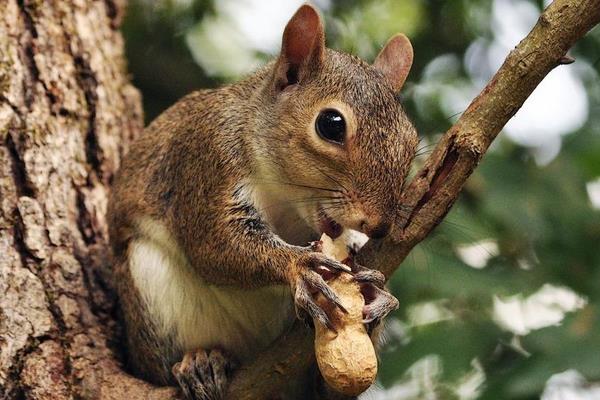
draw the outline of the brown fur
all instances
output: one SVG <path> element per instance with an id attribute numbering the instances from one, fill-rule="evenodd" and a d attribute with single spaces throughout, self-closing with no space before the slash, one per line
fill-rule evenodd
<path id="1" fill-rule="evenodd" d="M 138 235 L 137 221 L 143 216 L 161 221 L 177 241 L 199 278 L 213 285 L 230 285 L 248 290 L 272 284 L 292 285 L 311 252 L 304 241 L 319 237 L 316 215 L 310 218 L 294 212 L 294 200 L 326 197 L 330 193 L 318 188 L 333 188 L 342 194 L 326 211 L 345 227 L 366 230 L 390 220 L 417 144 L 416 133 L 401 107 L 395 90 L 380 71 L 355 57 L 324 48 L 321 29 L 309 49 L 310 55 L 295 65 L 283 55 L 243 81 L 217 89 L 197 91 L 183 98 L 157 118 L 131 147 L 116 178 L 109 207 L 110 233 L 117 265 L 115 269 L 127 330 L 131 364 L 141 376 L 158 383 L 172 382 L 170 367 L 184 352 L 172 338 L 158 337 L 149 313 L 132 282 L 127 263 L 129 245 Z M 352 115 L 348 142 L 338 147 L 310 135 L 318 111 L 333 104 L 349 107 Z M 268 220 L 265 210 L 244 196 L 249 187 L 260 187 L 263 192 L 284 187 L 289 203 L 278 206 L 284 218 Z"/>

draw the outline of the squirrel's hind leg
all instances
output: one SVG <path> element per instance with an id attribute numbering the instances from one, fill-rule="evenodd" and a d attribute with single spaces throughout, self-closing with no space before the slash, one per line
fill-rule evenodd
<path id="1" fill-rule="evenodd" d="M 201 349 L 185 353 L 183 360 L 177 363 L 173 366 L 172 371 L 186 399 L 187 400 L 223 400 L 227 384 L 228 377 L 231 371 L 232 367 L 230 362 L 220 350 L 214 349 L 210 351 L 206 351 Z"/>

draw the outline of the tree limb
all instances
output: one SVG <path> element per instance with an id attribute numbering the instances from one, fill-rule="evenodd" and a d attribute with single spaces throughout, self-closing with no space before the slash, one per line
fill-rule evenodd
<path id="1" fill-rule="evenodd" d="M 508 56 L 502 66 L 483 90 L 472 102 L 456 123 L 444 135 L 429 158 L 403 192 L 403 207 L 413 211 L 409 215 L 401 216 L 391 236 L 382 243 L 368 243 L 360 255 L 360 261 L 365 265 L 382 271 L 389 278 L 415 245 L 424 239 L 442 220 L 457 198 L 464 184 L 475 168 L 492 142 L 510 118 L 514 115 L 545 76 L 556 66 L 568 63 L 566 53 L 574 43 L 600 22 L 600 0 L 555 0 L 541 15 L 533 29 Z"/>
<path id="2" fill-rule="evenodd" d="M 403 208 L 413 210 L 409 215 L 399 215 L 391 235 L 383 241 L 370 241 L 358 255 L 361 264 L 380 270 L 389 278 L 415 245 L 424 239 L 442 220 L 457 198 L 464 184 L 504 125 L 514 115 L 545 76 L 556 66 L 573 62 L 565 54 L 574 43 L 600 22 L 600 0 L 555 0 L 542 14 L 533 29 L 508 56 L 500 69 L 454 125 L 446 132 L 425 164 L 403 191 Z M 297 365 L 308 365 L 314 356 L 312 340 L 306 340 L 313 335 L 300 327 L 286 334 L 286 340 L 280 340 L 256 360 L 237 373 L 230 386 L 228 398 L 267 399 L 276 395 L 286 383 L 285 375 L 293 371 L 289 369 L 280 369 L 281 360 L 293 359 Z"/>

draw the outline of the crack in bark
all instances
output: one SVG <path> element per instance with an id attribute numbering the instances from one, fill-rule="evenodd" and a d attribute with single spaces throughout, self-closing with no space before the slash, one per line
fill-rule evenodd
<path id="1" fill-rule="evenodd" d="M 17 146 L 14 140 L 12 132 L 8 134 L 5 142 L 11 159 L 11 168 L 14 178 L 18 197 L 25 196 L 35 198 L 35 189 L 32 183 L 27 178 L 26 166 L 18 151 Z"/>
<path id="2" fill-rule="evenodd" d="M 85 143 L 87 160 L 100 178 L 102 178 L 101 161 L 101 156 L 99 155 L 102 151 L 99 145 L 96 130 L 96 104 L 98 99 L 97 94 L 97 89 L 98 83 L 94 72 L 85 58 L 81 55 L 73 55 L 73 59 L 76 70 L 77 80 L 84 93 L 85 100 L 88 108 L 88 125 L 85 139 Z"/>
<path id="3" fill-rule="evenodd" d="M 32 16 L 28 9 L 27 0 L 17 0 L 18 7 L 23 18 L 25 29 L 28 34 L 26 37 L 26 42 L 22 49 L 22 63 L 26 66 L 29 73 L 31 82 L 28 85 L 27 79 L 23 82 L 25 97 L 25 104 L 29 110 L 34 102 L 35 92 L 34 88 L 35 82 L 39 82 L 43 87 L 45 96 L 47 97 L 50 103 L 50 111 L 54 116 L 56 113 L 53 106 L 57 102 L 57 98 L 47 86 L 45 82 L 40 77 L 40 72 L 35 60 L 35 41 L 38 37 L 38 33 Z"/>
<path id="4" fill-rule="evenodd" d="M 53 339 L 48 335 L 42 335 L 38 337 L 29 336 L 25 344 L 21 349 L 17 351 L 14 357 L 15 361 L 8 371 L 6 383 L 15 383 L 14 385 L 5 387 L 0 387 L 0 399 L 12 399 L 17 400 L 26 399 L 25 390 L 22 384 L 20 377 L 27 357 L 35 352 L 43 342 Z"/>
<path id="5" fill-rule="evenodd" d="M 121 22 L 121 20 L 119 12 L 119 8 L 115 2 L 114 0 L 105 0 L 106 11 L 107 15 L 110 20 L 110 25 L 113 30 L 119 29 L 118 28 Z"/>
<path id="6" fill-rule="evenodd" d="M 34 45 L 33 40 L 39 36 L 32 17 L 28 11 L 26 6 L 23 0 L 18 0 L 17 3 L 24 22 L 25 31 L 27 32 L 26 38 L 26 42 L 21 52 L 21 58 L 28 71 L 32 81 L 39 81 L 39 72 L 33 56 L 33 47 Z M 25 78 L 23 82 L 23 87 L 25 95 L 25 104 L 29 110 L 33 104 L 34 98 L 33 82 L 29 82 Z"/>
<path id="7" fill-rule="evenodd" d="M 0 94 L 0 102 L 2 102 L 8 105 L 19 118 L 20 120 L 21 115 L 20 111 L 17 106 L 10 101 L 7 97 L 2 94 Z"/>
<path id="8" fill-rule="evenodd" d="M 92 226 L 91 217 L 85 205 L 85 197 L 80 188 L 76 192 L 76 204 L 78 211 L 77 226 L 81 234 L 84 241 L 88 246 L 96 242 L 95 234 L 94 230 Z"/>
<path id="9" fill-rule="evenodd" d="M 442 186 L 446 179 L 450 174 L 459 157 L 459 153 L 454 146 L 454 144 L 450 144 L 448 149 L 440 166 L 435 172 L 428 190 L 424 193 L 415 206 L 404 224 L 403 228 L 407 227 L 412 223 L 414 216 L 418 214 L 421 209 L 430 199 L 434 197 L 440 186 Z"/>
<path id="10" fill-rule="evenodd" d="M 52 289 L 50 289 L 44 279 L 40 278 L 43 286 L 45 295 L 49 305 L 49 310 L 55 321 L 58 328 L 58 333 L 52 338 L 58 342 L 63 350 L 63 357 L 62 357 L 65 374 L 64 373 L 65 382 L 70 393 L 73 393 L 73 374 L 72 361 L 68 351 L 71 349 L 71 341 L 74 334 L 67 328 L 61 309 L 52 300 Z"/>
<path id="11" fill-rule="evenodd" d="M 23 267 L 28 269 L 31 273 L 37 277 L 36 271 L 32 270 L 29 265 L 30 261 L 37 262 L 41 262 L 42 260 L 34 255 L 28 248 L 24 240 L 24 234 L 25 228 L 23 220 L 21 215 L 17 207 L 14 208 L 13 218 L 14 224 L 13 228 L 14 247 L 17 251 L 19 255 L 21 263 Z"/>

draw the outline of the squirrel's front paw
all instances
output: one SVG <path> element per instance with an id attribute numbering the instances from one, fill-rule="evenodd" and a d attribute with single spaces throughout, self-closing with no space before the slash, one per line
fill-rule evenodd
<path id="1" fill-rule="evenodd" d="M 175 364 L 172 369 L 172 372 L 180 386 L 186 400 L 220 400 L 224 399 L 225 391 L 227 384 L 227 377 L 231 369 L 230 361 L 226 358 L 220 350 L 214 349 L 208 352 L 201 349 L 185 353 L 183 360 Z"/>
<path id="2" fill-rule="evenodd" d="M 294 293 L 294 297 L 297 315 L 302 319 L 301 313 L 306 311 L 314 320 L 315 318 L 330 329 L 335 331 L 335 328 L 325 310 L 318 305 L 314 298 L 317 293 L 321 293 L 333 306 L 339 308 L 341 311 L 346 312 L 338 297 L 328 284 L 324 278 L 343 272 L 351 273 L 350 267 L 329 258 L 321 253 L 312 252 L 302 256 L 294 265 L 291 276 L 292 293 Z"/>
<path id="3" fill-rule="evenodd" d="M 377 327 L 388 313 L 398 308 L 399 304 L 398 300 L 384 288 L 385 277 L 382 273 L 376 270 L 372 270 L 361 266 L 355 265 L 354 269 L 355 273 L 354 278 L 361 286 L 361 292 L 365 300 L 365 305 L 363 309 L 363 321 L 367 326 L 370 333 Z"/>

